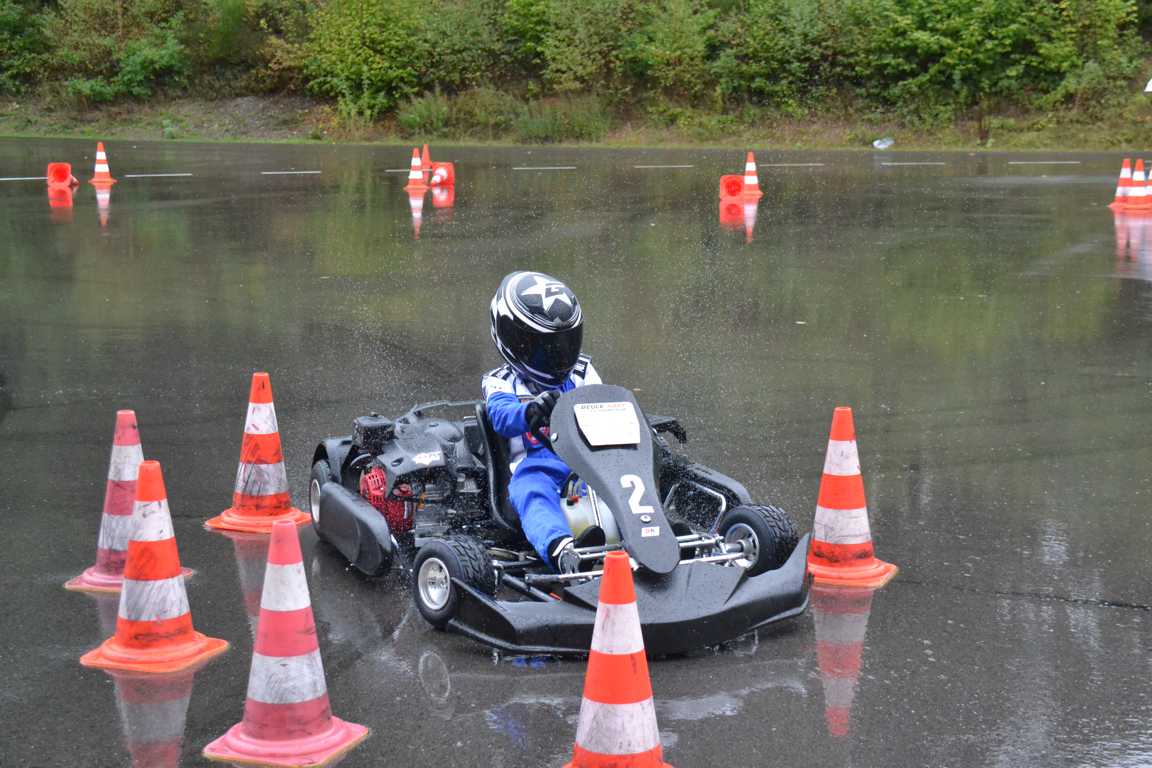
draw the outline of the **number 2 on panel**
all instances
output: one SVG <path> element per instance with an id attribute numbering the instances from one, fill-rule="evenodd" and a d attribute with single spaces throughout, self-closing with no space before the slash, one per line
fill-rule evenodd
<path id="1" fill-rule="evenodd" d="M 633 514 L 651 514 L 655 511 L 652 506 L 641 504 L 641 502 L 645 489 L 644 481 L 638 476 L 633 474 L 626 474 L 621 476 L 620 481 L 621 486 L 626 489 L 631 489 L 632 492 L 628 502 L 630 510 Z"/>

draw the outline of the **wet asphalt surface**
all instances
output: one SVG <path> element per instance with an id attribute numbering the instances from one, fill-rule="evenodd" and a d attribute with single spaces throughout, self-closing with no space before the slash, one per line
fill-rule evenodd
<path id="1" fill-rule="evenodd" d="M 872 595 L 818 594 L 810 614 L 725 647 L 651 665 L 665 757 L 676 766 L 731 765 L 1142 765 L 1152 762 L 1152 613 L 1152 221 L 1109 212 L 1120 156 L 845 153 L 761 153 L 760 163 L 823 163 L 766 168 L 753 239 L 720 223 L 716 177 L 741 170 L 742 152 L 435 148 L 434 159 L 455 159 L 460 177 L 453 208 L 424 207 L 418 241 L 403 191 L 406 149 L 109 143 L 114 186 L 104 227 L 91 187 L 80 187 L 71 207 L 51 207 L 41 182 L 0 182 L 0 623 L 2 766 L 175 765 L 176 753 L 142 758 L 142 744 L 160 732 L 179 740 L 182 766 L 201 765 L 200 749 L 241 717 L 263 554 L 260 540 L 230 540 L 201 526 L 230 502 L 251 371 L 271 371 L 293 498 L 301 506 L 315 440 L 349 431 L 351 418 L 371 410 L 397 415 L 419 400 L 478 397 L 480 373 L 497 363 L 487 333 L 487 301 L 503 273 L 533 267 L 568 279 L 586 308 L 586 346 L 606 380 L 634 388 L 649 411 L 680 415 L 690 433 L 689 454 L 743 481 L 757 499 L 790 509 L 804 530 L 810 527 L 832 406 L 853 405 L 878 554 L 902 567 L 893 583 Z M 581 662 L 501 658 L 467 640 L 431 631 L 412 607 L 400 570 L 378 581 L 358 577 L 308 531 L 302 540 L 334 712 L 374 731 L 343 765 L 561 765 L 571 752 L 583 677 Z M 187 587 L 197 629 L 233 642 L 230 653 L 158 696 L 160 704 L 76 660 L 113 630 L 117 602 L 64 591 L 60 585 L 93 561 L 115 409 L 136 409 L 146 456 L 162 461 L 183 562 L 198 571 Z M 37 176 L 49 160 L 70 160 L 87 179 L 93 148 L 89 142 L 0 141 L 0 176 Z M 820 650 L 864 633 L 860 657 L 834 663 Z M 281 170 L 321 170 L 319 175 L 262 175 Z M 125 178 L 144 173 L 194 173 L 181 177 Z M 575 170 L 512 170 L 529 166 L 576 166 Z"/>

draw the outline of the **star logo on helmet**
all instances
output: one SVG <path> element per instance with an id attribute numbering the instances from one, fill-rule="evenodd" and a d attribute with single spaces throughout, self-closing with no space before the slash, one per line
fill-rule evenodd
<path id="1" fill-rule="evenodd" d="M 533 275 L 534 285 L 521 291 L 521 296 L 539 296 L 544 311 L 550 314 L 552 305 L 557 301 L 561 301 L 571 309 L 573 305 L 564 285 L 560 282 L 550 281 L 538 275 Z"/>

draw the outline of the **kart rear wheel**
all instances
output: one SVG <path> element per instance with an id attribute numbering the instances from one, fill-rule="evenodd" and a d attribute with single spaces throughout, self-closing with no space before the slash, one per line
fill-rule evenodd
<path id="1" fill-rule="evenodd" d="M 429 540 L 420 547 L 413 562 L 413 597 L 419 611 L 429 623 L 438 629 L 444 629 L 456 613 L 460 591 L 452 579 L 457 579 L 470 587 L 489 595 L 496 594 L 496 573 L 486 548 L 476 539 L 462 535 Z"/>
<path id="2" fill-rule="evenodd" d="M 728 545 L 739 544 L 745 548 L 745 557 L 736 561 L 736 564 L 746 568 L 750 577 L 778 568 L 784 564 L 796 548 L 799 538 L 793 521 L 788 513 L 774 506 L 747 505 L 735 507 L 726 511 L 718 522 L 717 531 Z"/>
<path id="3" fill-rule="evenodd" d="M 320 500 L 322 487 L 325 483 L 338 481 L 331 469 L 329 462 L 325 458 L 315 462 L 312 468 L 309 485 L 309 510 L 311 515 L 313 528 L 320 539 L 326 540 L 320 528 Z"/>

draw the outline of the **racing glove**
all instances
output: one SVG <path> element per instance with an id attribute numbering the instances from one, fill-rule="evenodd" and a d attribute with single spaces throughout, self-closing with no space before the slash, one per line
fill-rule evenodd
<path id="1" fill-rule="evenodd" d="M 534 400 L 528 402 L 525 408 L 525 419 L 530 435 L 549 425 L 551 415 L 559 396 L 557 392 L 547 391 L 537 396 Z"/>

